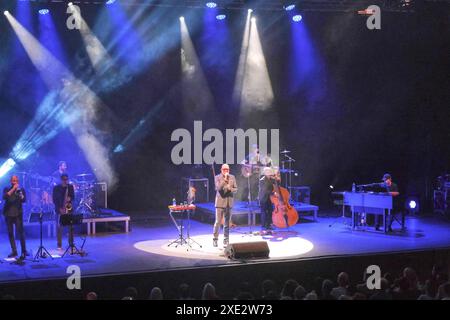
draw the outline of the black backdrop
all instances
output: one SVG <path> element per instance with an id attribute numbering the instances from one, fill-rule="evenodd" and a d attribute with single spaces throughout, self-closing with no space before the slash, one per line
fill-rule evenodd
<path id="1" fill-rule="evenodd" d="M 436 3 L 422 6 L 415 14 L 393 13 L 382 13 L 382 30 L 372 31 L 365 28 L 365 18 L 349 13 L 306 12 L 303 19 L 321 63 L 322 76 L 314 88 L 319 92 L 312 101 L 308 85 L 295 91 L 289 90 L 290 50 L 290 21 L 285 17 L 268 13 L 258 13 L 258 27 L 275 97 L 275 110 L 253 114 L 251 125 L 262 128 L 275 117 L 279 124 L 281 136 L 281 147 L 291 149 L 301 176 L 294 182 L 312 186 L 312 201 L 322 205 L 329 204 L 329 184 L 337 189 L 350 188 L 352 182 L 377 182 L 385 172 L 391 172 L 404 194 L 418 193 L 423 197 L 431 190 L 435 176 L 449 171 L 450 147 L 449 77 L 450 65 L 450 14 Z M 175 195 L 179 199 L 180 178 L 193 172 L 192 166 L 176 166 L 171 164 L 170 151 L 174 144 L 170 142 L 170 135 L 175 128 L 192 128 L 194 119 L 203 120 L 204 127 L 235 128 L 238 121 L 238 108 L 232 104 L 231 97 L 239 56 L 245 12 L 229 12 L 230 37 L 227 52 L 222 52 L 218 61 L 210 66 L 201 28 L 191 35 L 215 101 L 215 107 L 205 112 L 191 114 L 187 117 L 181 100 L 179 47 L 172 48 L 128 83 L 112 92 L 99 92 L 100 97 L 115 115 L 111 134 L 112 146 L 120 142 L 137 123 L 144 116 L 160 101 L 164 101 L 162 109 L 152 118 L 152 126 L 146 135 L 123 153 L 110 153 L 120 179 L 117 188 L 111 193 L 109 203 L 111 207 L 122 210 L 142 210 L 167 205 Z M 20 65 L 27 72 L 35 72 L 30 61 L 14 59 L 7 44 L 2 49 L 2 62 L 0 70 L 0 116 L 5 125 L 0 126 L 0 157 L 6 158 L 14 143 L 33 116 L 31 105 L 37 105 L 39 100 L 32 97 L 18 97 L 7 83 L 12 71 Z M 82 44 L 79 34 L 65 35 L 65 20 L 55 21 L 69 59 L 70 68 L 77 73 L 78 58 Z M 1 19 L 0 28 L 8 31 L 1 36 L 4 43 L 10 43 L 15 36 L 5 18 Z M 85 17 L 89 25 L 98 17 L 99 8 L 91 6 Z M 23 78 L 20 87 L 23 91 L 27 86 L 40 85 Z M 204 166 L 204 174 L 211 178 L 210 167 Z M 203 19 L 201 9 L 191 18 Z M 172 18 L 179 16 L 183 12 L 174 12 Z M 44 152 L 48 146 L 43 146 L 39 152 Z"/>

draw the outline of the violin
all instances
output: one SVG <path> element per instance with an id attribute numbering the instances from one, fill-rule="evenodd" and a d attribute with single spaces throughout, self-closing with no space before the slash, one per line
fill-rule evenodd
<path id="1" fill-rule="evenodd" d="M 270 198 L 271 201 L 274 206 L 274 209 L 272 213 L 272 221 L 275 226 L 279 228 L 287 228 L 297 223 L 299 218 L 298 214 L 295 208 L 290 205 L 289 200 L 290 196 L 289 192 L 286 188 L 279 186 L 278 180 L 275 180 L 274 187 L 274 191 Z"/>

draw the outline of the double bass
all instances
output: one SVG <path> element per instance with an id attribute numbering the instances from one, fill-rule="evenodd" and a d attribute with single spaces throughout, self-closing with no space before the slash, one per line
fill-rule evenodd
<path id="1" fill-rule="evenodd" d="M 286 188 L 279 186 L 278 180 L 275 180 L 274 187 L 274 191 L 270 198 L 271 201 L 274 206 L 274 209 L 272 213 L 272 221 L 275 226 L 279 228 L 287 228 L 297 223 L 299 218 L 298 214 L 295 208 L 290 205 L 289 201 L 290 195 L 288 190 Z"/>

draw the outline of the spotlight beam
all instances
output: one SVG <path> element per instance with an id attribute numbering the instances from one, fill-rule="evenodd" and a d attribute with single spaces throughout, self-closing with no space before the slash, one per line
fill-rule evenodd
<path id="1" fill-rule="evenodd" d="M 24 160 L 63 129 L 69 127 L 99 181 L 105 181 L 110 185 L 114 187 L 117 181 L 113 168 L 108 157 L 109 148 L 101 142 L 107 140 L 94 124 L 98 111 L 106 107 L 92 90 L 74 76 L 68 69 L 43 46 L 11 15 L 7 15 L 8 20 L 13 28 L 31 60 L 40 73 L 51 92 L 39 107 L 34 118 L 18 140 L 11 153 L 11 159 Z"/>
<path id="2" fill-rule="evenodd" d="M 256 20 L 249 11 L 247 17 L 237 74 L 234 91 L 235 100 L 240 106 L 241 115 L 252 111 L 260 110 L 261 111 L 269 109 L 272 105 L 274 96 L 266 62 L 262 48 L 261 42 L 259 36 Z"/>
<path id="3" fill-rule="evenodd" d="M 236 105 L 240 105 L 242 97 L 242 92 L 244 75 L 246 70 L 246 62 L 248 54 L 248 50 L 250 37 L 249 38 L 250 32 L 250 25 L 252 10 L 248 9 L 246 21 L 244 29 L 244 33 L 241 47 L 241 51 L 239 61 L 235 82 L 233 94 L 233 100 Z"/>
<path id="4" fill-rule="evenodd" d="M 182 86 L 184 110 L 190 115 L 195 116 L 195 113 L 201 113 L 207 111 L 213 104 L 213 98 L 205 77 L 203 70 L 200 64 L 199 59 L 191 39 L 186 23 L 184 19 L 180 19 L 181 46 L 180 59 L 181 57 L 182 79 Z"/>

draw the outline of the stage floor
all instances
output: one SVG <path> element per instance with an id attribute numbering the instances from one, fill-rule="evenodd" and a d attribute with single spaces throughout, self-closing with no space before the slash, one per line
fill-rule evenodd
<path id="1" fill-rule="evenodd" d="M 132 231 L 128 233 L 101 233 L 87 238 L 85 249 L 89 255 L 85 257 L 72 257 L 49 259 L 43 259 L 39 262 L 28 261 L 22 266 L 12 264 L 4 259 L 0 266 L 0 282 L 6 282 L 35 279 L 67 278 L 66 270 L 69 265 L 77 265 L 81 268 L 82 276 L 88 276 L 123 273 L 142 272 L 211 266 L 219 266 L 246 263 L 242 261 L 229 261 L 224 256 L 220 238 L 219 248 L 212 248 L 211 225 L 195 221 L 191 222 L 191 236 L 202 245 L 202 249 L 194 243 L 192 249 L 186 251 L 186 246 L 176 248 L 167 246 L 178 234 L 168 216 L 160 219 L 150 219 L 144 223 L 132 222 Z M 287 259 L 305 259 L 332 256 L 367 254 L 442 248 L 450 248 L 450 222 L 434 217 L 407 217 L 407 232 L 401 233 L 387 234 L 376 232 L 369 228 L 364 231 L 353 231 L 344 222 L 349 223 L 349 219 L 319 217 L 318 222 L 302 222 L 288 230 L 276 231 L 273 236 L 263 238 L 268 241 L 271 252 L 269 262 L 275 262 Z M 238 227 L 231 230 L 231 242 L 262 240 L 261 236 L 251 235 L 249 231 L 258 231 L 256 227 L 251 230 L 247 227 Z M 0 237 L 0 256 L 6 257 L 10 250 L 4 227 Z M 35 253 L 39 245 L 38 237 L 26 240 L 29 250 Z M 55 239 L 45 237 L 44 244 L 51 252 L 55 253 Z"/>

